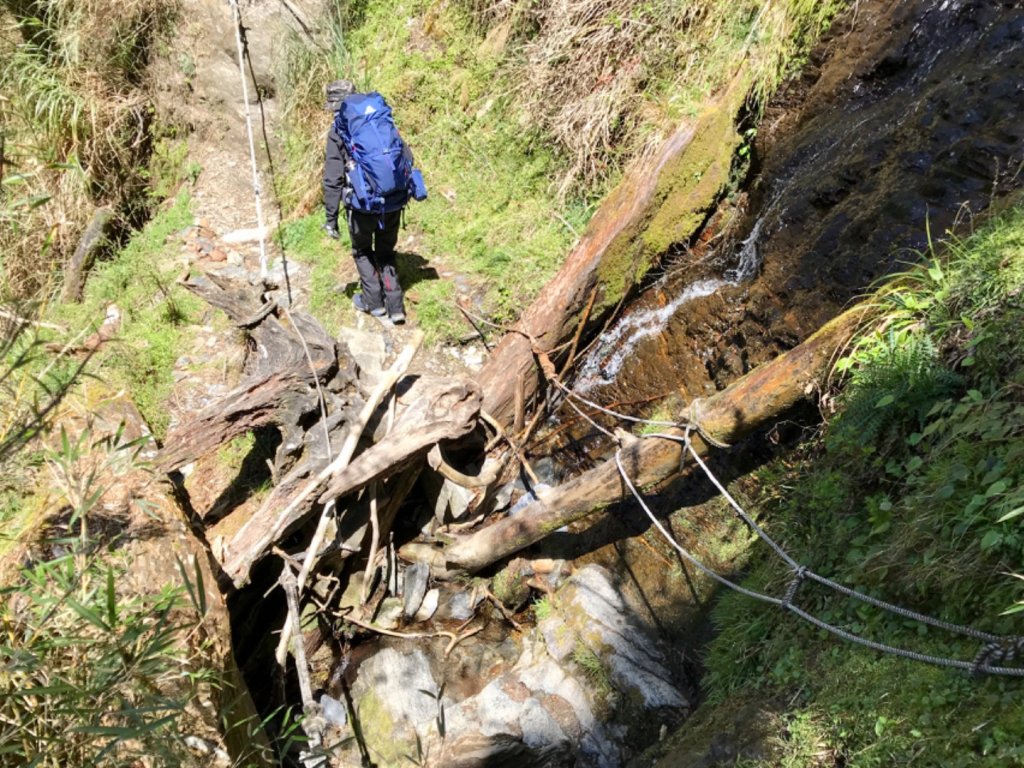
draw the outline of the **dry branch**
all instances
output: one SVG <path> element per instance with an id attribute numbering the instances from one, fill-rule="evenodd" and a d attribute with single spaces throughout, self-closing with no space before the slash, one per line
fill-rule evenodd
<path id="1" fill-rule="evenodd" d="M 250 567 L 276 542 L 307 517 L 315 502 L 324 503 L 362 488 L 372 481 L 395 474 L 420 458 L 438 441 L 462 437 L 475 427 L 480 403 L 479 390 L 465 382 L 446 383 L 422 382 L 423 394 L 411 403 L 397 421 L 393 432 L 358 456 L 347 467 L 337 460 L 323 469 L 291 498 L 285 498 L 274 492 L 228 544 L 225 571 L 239 587 L 247 582 Z"/>
<path id="2" fill-rule="evenodd" d="M 239 588 L 247 582 L 250 568 L 284 533 L 305 516 L 308 501 L 332 475 L 347 468 L 355 451 L 360 437 L 374 411 L 386 394 L 408 367 L 422 340 L 422 333 L 415 335 L 412 343 L 408 346 L 385 374 L 349 430 L 344 444 L 337 458 L 330 462 L 296 494 L 290 498 L 281 511 L 276 511 L 281 498 L 272 494 L 257 513 L 238 531 L 229 544 L 225 570 Z"/>

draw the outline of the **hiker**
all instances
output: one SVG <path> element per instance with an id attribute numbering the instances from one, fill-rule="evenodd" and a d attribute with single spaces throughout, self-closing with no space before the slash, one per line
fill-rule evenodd
<path id="1" fill-rule="evenodd" d="M 329 237 L 338 239 L 338 208 L 344 205 L 354 259 L 360 279 L 361 292 L 352 296 L 356 309 L 380 318 L 388 316 L 395 325 L 406 321 L 403 292 L 396 272 L 395 251 L 403 209 L 410 196 L 418 200 L 426 199 L 426 191 L 420 172 L 414 168 L 411 150 L 402 141 L 392 120 L 390 108 L 378 93 L 357 94 L 352 81 L 338 80 L 326 85 L 326 109 L 336 116 L 327 137 L 323 184 L 326 221 L 324 228 Z"/>

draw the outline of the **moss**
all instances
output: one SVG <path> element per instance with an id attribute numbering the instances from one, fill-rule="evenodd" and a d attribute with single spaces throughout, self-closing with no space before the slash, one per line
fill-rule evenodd
<path id="1" fill-rule="evenodd" d="M 516 610 L 526 603 L 530 595 L 530 588 L 526 585 L 524 575 L 521 568 L 516 567 L 514 560 L 513 564 L 501 571 L 492 580 L 492 590 L 495 596 L 507 607 Z"/>
<path id="2" fill-rule="evenodd" d="M 402 734 L 386 705 L 375 690 L 369 689 L 358 699 L 358 724 L 367 745 L 371 751 L 377 764 L 383 766 L 406 764 L 405 755 L 416 756 L 416 744 L 404 742 L 401 738 Z"/>
<path id="3" fill-rule="evenodd" d="M 728 182 L 733 154 L 742 141 L 742 136 L 736 129 L 736 116 L 746 97 L 749 86 L 749 76 L 740 75 L 726 93 L 702 115 L 692 139 L 684 151 L 666 165 L 660 176 L 656 196 L 660 204 L 643 235 L 643 253 L 646 262 L 660 256 L 668 247 L 691 237 Z"/>
<path id="4" fill-rule="evenodd" d="M 701 116 L 687 145 L 661 169 L 658 182 L 649 207 L 649 213 L 617 235 L 605 251 L 598 269 L 598 283 L 603 290 L 593 309 L 598 314 L 616 305 L 631 286 L 641 279 L 671 245 L 688 240 L 703 222 L 707 213 L 719 198 L 728 183 L 733 154 L 742 142 L 742 135 L 736 130 L 735 118 L 748 93 L 750 78 L 745 74 L 737 77 L 726 93 Z M 626 183 L 617 192 L 623 200 L 639 192 Z"/>
<path id="5" fill-rule="evenodd" d="M 702 707 L 685 724 L 666 739 L 653 744 L 636 760 L 636 764 L 655 765 L 659 768 L 681 768 L 687 766 L 712 764 L 713 756 L 726 754 L 738 764 L 744 759 L 766 759 L 777 755 L 774 736 L 783 730 L 778 714 L 770 710 L 767 705 L 757 705 L 744 696 L 736 696 L 715 707 Z"/>

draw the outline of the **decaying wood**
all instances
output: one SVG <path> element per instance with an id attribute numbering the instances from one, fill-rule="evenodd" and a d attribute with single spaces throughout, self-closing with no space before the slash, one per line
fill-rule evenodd
<path id="1" fill-rule="evenodd" d="M 496 482 L 506 464 L 506 460 L 488 460 L 481 469 L 478 475 L 474 476 L 467 475 L 454 468 L 445 460 L 439 443 L 428 451 L 427 457 L 429 466 L 444 478 L 460 486 L 468 489 L 483 488 Z"/>
<path id="2" fill-rule="evenodd" d="M 561 268 L 521 317 L 514 332 L 505 334 L 477 377 L 485 394 L 484 409 L 507 426 L 517 415 L 520 380 L 524 401 L 531 402 L 540 386 L 539 373 L 534 358 L 535 352 L 551 353 L 565 345 L 554 361 L 560 365 L 574 351 L 580 335 L 601 325 L 639 277 L 674 243 L 685 242 L 702 222 L 728 180 L 732 152 L 739 139 L 733 120 L 746 98 L 749 79 L 745 68 L 699 120 L 682 125 L 665 143 L 657 155 L 633 169 L 606 198 Z"/>
<path id="3" fill-rule="evenodd" d="M 349 465 L 361 436 L 376 409 L 407 369 L 423 340 L 423 332 L 417 331 L 395 362 L 381 378 L 356 420 L 350 427 L 337 461 L 330 462 L 339 472 Z M 310 573 L 319 561 L 319 554 L 330 522 L 336 514 L 335 499 L 326 501 L 317 526 L 305 554 L 298 577 L 297 590 L 301 597 Z M 283 626 L 276 656 L 279 664 L 283 664 L 284 653 L 295 625 L 290 615 Z M 389 431 L 393 421 L 389 408 Z M 376 513 L 374 498 L 372 514 Z M 326 430 L 326 413 L 323 420 Z"/>
<path id="4" fill-rule="evenodd" d="M 722 391 L 702 401 L 695 416 L 701 432 L 714 442 L 731 443 L 774 420 L 803 398 L 817 391 L 818 384 L 840 347 L 846 343 L 868 310 L 859 306 L 839 316 L 795 348 L 747 374 Z M 613 459 L 558 487 L 539 493 L 539 499 L 514 516 L 505 518 L 442 549 L 412 544 L 401 549 L 404 559 L 428 561 L 437 571 L 478 571 L 538 541 L 562 527 L 623 498 L 628 493 Z M 683 446 L 670 440 L 646 439 L 633 441 L 622 449 L 622 461 L 631 479 L 639 487 L 660 483 L 679 472 Z M 697 432 L 690 437 L 696 450 L 704 456 L 709 450 L 708 442 Z M 664 432 L 682 437 L 684 430 L 668 429 Z"/>
<path id="5" fill-rule="evenodd" d="M 333 382 L 332 391 L 338 391 L 355 377 L 348 360 L 340 360 L 338 343 L 312 318 L 299 312 L 289 312 L 285 321 L 275 316 L 273 302 L 264 302 L 258 289 L 247 284 L 206 276 L 184 282 L 185 287 L 225 313 L 237 326 L 246 328 L 255 346 L 251 371 L 241 384 L 218 401 L 209 405 L 188 421 L 177 425 L 169 434 L 155 462 L 161 471 L 170 472 L 210 452 L 231 439 L 267 424 L 276 424 L 281 428 L 285 446 L 293 445 L 297 426 L 305 414 L 318 411 L 320 404 L 315 384 Z"/>
<path id="6" fill-rule="evenodd" d="M 337 460 L 320 471 L 292 499 L 285 499 L 275 492 L 232 539 L 227 547 L 225 571 L 239 587 L 246 583 L 251 566 L 266 553 L 269 547 L 308 517 L 315 501 L 322 503 L 358 490 L 372 481 L 397 472 L 423 456 L 436 442 L 464 437 L 476 426 L 480 402 L 479 390 L 471 383 L 420 380 L 407 394 L 416 394 L 397 421 L 393 432 L 369 448 L 343 468 Z"/>
<path id="7" fill-rule="evenodd" d="M 106 207 L 100 207 L 95 212 L 73 255 L 64 272 L 65 281 L 61 299 L 66 302 L 77 302 L 81 300 L 87 275 L 99 251 L 107 242 L 107 234 L 114 215 L 113 209 Z"/>
<path id="8" fill-rule="evenodd" d="M 233 537 L 227 548 L 225 570 L 238 587 L 247 582 L 250 566 L 265 554 L 266 550 L 294 525 L 302 520 L 312 506 L 311 498 L 332 475 L 348 467 L 364 429 L 384 396 L 405 372 L 422 340 L 422 334 L 417 334 L 382 378 L 350 427 L 338 456 L 329 462 L 293 496 L 282 498 L 279 485 L 261 507 Z M 283 503 L 283 509 L 277 510 Z"/>

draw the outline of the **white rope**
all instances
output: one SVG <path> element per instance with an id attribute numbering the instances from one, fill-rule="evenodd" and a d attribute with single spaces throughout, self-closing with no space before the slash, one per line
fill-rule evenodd
<path id="1" fill-rule="evenodd" d="M 237 0 L 229 0 L 234 20 L 239 72 L 241 80 L 253 183 L 253 188 L 259 238 L 260 258 L 260 276 L 263 281 L 268 275 L 264 223 L 261 201 L 262 193 L 259 171 L 257 163 L 252 121 L 249 105 L 248 85 L 244 63 L 244 48 L 242 38 L 242 23 L 241 14 Z"/>

